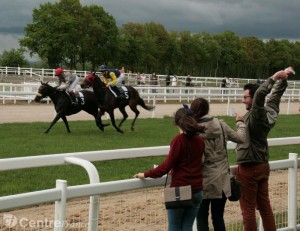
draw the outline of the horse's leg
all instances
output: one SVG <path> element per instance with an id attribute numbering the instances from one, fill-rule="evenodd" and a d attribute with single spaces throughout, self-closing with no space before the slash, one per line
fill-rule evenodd
<path id="1" fill-rule="evenodd" d="M 107 110 L 108 115 L 109 114 L 112 124 L 118 132 L 123 133 L 125 133 L 116 125 L 115 121 L 114 112 L 112 109 L 109 113 Z"/>
<path id="2" fill-rule="evenodd" d="M 50 130 L 54 125 L 61 117 L 61 115 L 60 114 L 56 114 L 55 118 L 54 118 L 49 127 L 45 132 L 46 133 L 48 133 Z"/>
<path id="3" fill-rule="evenodd" d="M 66 116 L 61 116 L 62 119 L 66 127 L 68 132 L 70 133 L 70 131 L 68 123 Z"/>
<path id="4" fill-rule="evenodd" d="M 134 128 L 135 122 L 138 117 L 140 113 L 138 109 L 137 110 L 137 105 L 133 105 L 135 106 L 129 104 L 129 105 L 131 109 L 135 114 L 135 116 L 131 124 L 131 130 L 134 131 Z"/>
<path id="5" fill-rule="evenodd" d="M 123 123 L 128 117 L 128 115 L 125 109 L 125 107 L 121 106 L 123 107 L 119 107 L 119 111 L 122 113 L 123 117 L 120 123 L 119 122 L 119 127 L 121 127 Z"/>
<path id="6" fill-rule="evenodd" d="M 95 115 L 96 125 L 101 129 L 99 130 L 104 131 L 104 127 L 111 125 L 109 123 L 105 124 L 102 123 L 102 115 L 105 113 L 100 109 L 96 116 Z"/>

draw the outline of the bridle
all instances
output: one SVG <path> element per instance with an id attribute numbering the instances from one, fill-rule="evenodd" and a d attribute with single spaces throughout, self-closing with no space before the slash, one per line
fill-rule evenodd
<path id="1" fill-rule="evenodd" d="M 46 96 L 46 94 L 42 94 L 46 91 L 45 90 L 48 92 L 49 92 L 48 90 L 48 86 L 50 85 L 46 84 L 42 84 L 39 89 L 37 93 L 36 92 L 36 96 L 44 98 L 47 96 L 49 96 L 49 97 L 55 94 L 56 94 L 57 91 L 53 91 L 52 93 L 48 93 Z M 40 93 L 41 91 L 42 93 Z"/>

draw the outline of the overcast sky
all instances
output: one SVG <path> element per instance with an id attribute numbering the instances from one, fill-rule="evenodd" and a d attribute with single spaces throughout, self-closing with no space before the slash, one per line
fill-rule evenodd
<path id="1" fill-rule="evenodd" d="M 222 33 L 226 30 L 230 30 L 241 36 L 255 36 L 262 39 L 267 39 L 271 38 L 278 39 L 300 40 L 300 0 L 81 0 L 81 5 L 91 5 L 89 4 L 101 5 L 105 11 L 112 15 L 116 20 L 118 26 L 128 22 L 140 23 L 153 22 L 162 24 L 166 30 L 218 33 Z M 58 2 L 53 0 L 2 0 L 0 8 L 0 54 L 5 50 L 9 50 L 13 48 L 19 48 L 18 39 L 24 36 L 23 29 L 28 23 L 32 23 L 32 13 L 33 9 L 46 2 Z"/>

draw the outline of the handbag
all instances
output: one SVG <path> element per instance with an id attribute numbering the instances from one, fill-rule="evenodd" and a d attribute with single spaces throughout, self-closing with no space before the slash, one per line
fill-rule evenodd
<path id="1" fill-rule="evenodd" d="M 192 191 L 191 186 L 191 185 L 176 187 L 166 187 L 167 180 L 168 178 L 168 173 L 166 178 L 165 185 L 164 194 L 165 208 L 167 209 L 171 209 L 182 208 L 193 207 Z M 189 145 L 188 147 L 187 153 L 188 157 L 189 164 L 190 166 Z M 190 170 L 191 172 L 191 168 L 189 168 Z"/>
<path id="2" fill-rule="evenodd" d="M 219 120 L 221 128 L 222 129 L 223 137 L 224 146 L 226 153 L 227 160 L 228 164 L 228 169 L 230 176 L 231 195 L 231 196 L 228 197 L 229 201 L 237 201 L 239 200 L 241 196 L 240 185 L 238 181 L 236 180 L 235 176 L 231 175 L 230 166 L 229 166 L 227 150 L 227 146 L 226 144 L 224 131 L 222 125 L 220 121 Z"/>
<path id="3" fill-rule="evenodd" d="M 173 187 L 165 188 L 164 193 L 165 205 L 166 209 L 182 208 L 191 207 L 193 206 L 192 196 L 192 192 L 191 185 L 187 185 L 189 186 Z"/>
<path id="4" fill-rule="evenodd" d="M 237 201 L 239 200 L 241 196 L 240 185 L 238 181 L 236 180 L 235 176 L 230 176 L 231 191 L 231 195 L 232 196 L 228 197 L 229 201 Z"/>

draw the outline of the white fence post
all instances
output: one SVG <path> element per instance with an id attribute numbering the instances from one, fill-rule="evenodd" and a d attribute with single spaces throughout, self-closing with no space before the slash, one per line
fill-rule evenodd
<path id="1" fill-rule="evenodd" d="M 63 231 L 65 230 L 66 222 L 66 205 L 67 197 L 66 193 L 67 189 L 67 181 L 65 180 L 57 180 L 56 183 L 56 188 L 59 188 L 61 191 L 61 200 L 55 202 L 55 214 L 54 231 Z"/>
<path id="2" fill-rule="evenodd" d="M 153 106 L 156 107 L 156 99 L 154 95 L 153 100 Z M 155 108 L 152 112 L 152 118 L 155 118 Z"/>
<path id="3" fill-rule="evenodd" d="M 289 153 L 289 159 L 294 161 L 294 167 L 289 168 L 288 171 L 288 226 L 289 230 L 293 230 L 296 231 L 297 229 L 297 186 L 297 174 L 298 162 L 297 157 L 299 156 L 295 153 Z"/>
<path id="4" fill-rule="evenodd" d="M 86 160 L 75 157 L 66 157 L 65 160 L 66 162 L 78 165 L 82 167 L 87 171 L 91 185 L 93 183 L 99 183 L 100 181 L 99 175 L 97 170 L 95 166 L 90 162 Z M 99 205 L 100 201 L 99 200 L 100 195 L 96 195 L 94 196 L 90 196 L 89 218 L 89 220 L 88 231 L 97 231 L 98 229 L 98 223 Z"/>

